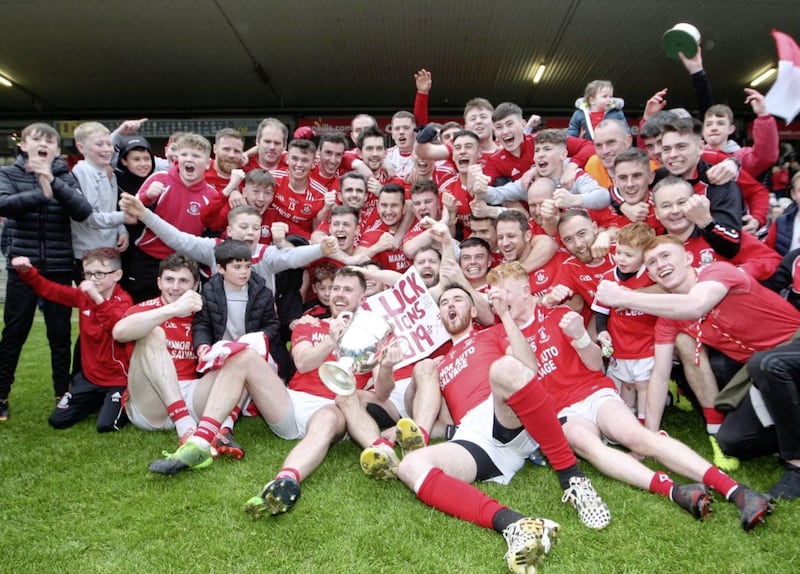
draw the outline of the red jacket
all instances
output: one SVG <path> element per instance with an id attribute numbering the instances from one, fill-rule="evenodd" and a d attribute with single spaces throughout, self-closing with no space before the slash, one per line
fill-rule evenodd
<path id="1" fill-rule="evenodd" d="M 77 288 L 56 283 L 45 278 L 34 268 L 30 272 L 19 274 L 23 281 L 32 287 L 38 295 L 53 302 L 66 306 L 79 308 L 79 324 L 81 360 L 82 371 L 87 380 L 99 386 L 127 386 L 128 381 L 127 377 L 129 360 L 125 345 L 114 341 L 112 334 L 113 327 L 133 303 L 131 297 L 117 284 L 110 299 L 98 304 Z"/>

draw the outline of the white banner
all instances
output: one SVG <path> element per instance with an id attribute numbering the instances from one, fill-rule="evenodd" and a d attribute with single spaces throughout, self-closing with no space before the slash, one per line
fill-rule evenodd
<path id="1" fill-rule="evenodd" d="M 364 307 L 381 315 L 391 325 L 404 353 L 404 358 L 397 366 L 397 368 L 416 362 L 427 357 L 450 338 L 441 321 L 438 305 L 426 288 L 422 279 L 412 265 L 394 286 L 370 297 L 366 300 Z"/>

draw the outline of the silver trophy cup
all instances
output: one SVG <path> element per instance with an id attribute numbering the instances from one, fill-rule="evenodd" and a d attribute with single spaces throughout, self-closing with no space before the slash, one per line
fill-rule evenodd
<path id="1" fill-rule="evenodd" d="M 392 327 L 377 313 L 360 308 L 356 313 L 344 312 L 338 316 L 349 316 L 350 320 L 335 349 L 336 361 L 327 361 L 319 367 L 318 372 L 323 383 L 333 392 L 339 395 L 350 395 L 356 391 L 355 375 L 369 372 L 380 362 L 384 350 L 394 339 Z"/>

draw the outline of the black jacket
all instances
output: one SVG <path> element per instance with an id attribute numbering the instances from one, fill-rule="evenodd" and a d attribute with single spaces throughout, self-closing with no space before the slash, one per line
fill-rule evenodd
<path id="1" fill-rule="evenodd" d="M 45 197 L 39 184 L 37 175 L 24 171 L 25 157 L 21 154 L 14 165 L 0 168 L 0 215 L 8 218 L 4 230 L 4 239 L 8 263 L 7 268 L 11 269 L 10 260 L 16 256 L 28 256 L 33 265 L 43 273 L 71 273 L 74 268 L 70 226 L 70 220 L 83 221 L 91 214 L 92 208 L 80 191 L 77 181 L 71 174 L 65 161 L 57 157 L 52 166 L 54 179 L 51 184 L 53 199 Z"/>
<path id="2" fill-rule="evenodd" d="M 262 277 L 253 273 L 248 283 L 248 299 L 245 318 L 245 329 L 246 333 L 263 331 L 269 339 L 270 353 L 278 365 L 280 377 L 287 381 L 294 369 L 289 353 L 279 334 L 279 324 L 275 311 L 274 296 Z M 203 308 L 195 314 L 193 321 L 193 342 L 195 350 L 202 344 L 211 345 L 222 339 L 226 328 L 228 310 L 223 277 L 216 272 L 204 286 L 202 292 Z"/>

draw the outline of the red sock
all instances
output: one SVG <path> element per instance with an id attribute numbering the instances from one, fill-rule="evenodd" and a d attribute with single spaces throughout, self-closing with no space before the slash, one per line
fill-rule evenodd
<path id="1" fill-rule="evenodd" d="M 533 439 L 538 442 L 543 453 L 556 471 L 565 469 L 576 464 L 577 460 L 565 437 L 558 419 L 554 401 L 550 394 L 546 392 L 539 380 L 534 378 L 521 389 L 508 398 L 507 403 L 513 410 Z"/>
<path id="2" fill-rule="evenodd" d="M 421 426 L 418 425 L 418 427 L 421 432 L 423 436 L 423 441 L 425 445 L 428 445 L 430 441 L 430 437 L 428 431 Z"/>
<path id="3" fill-rule="evenodd" d="M 649 491 L 669 498 L 674 482 L 666 473 L 657 470 L 654 474 L 649 487 Z"/>
<path id="4" fill-rule="evenodd" d="M 182 419 L 190 416 L 188 409 L 183 399 L 180 399 L 167 406 L 167 410 L 169 418 L 174 422 L 176 422 Z"/>
<path id="5" fill-rule="evenodd" d="M 276 474 L 275 479 L 286 478 L 291 478 L 300 483 L 300 475 L 298 470 L 290 467 L 284 467 Z"/>
<path id="6" fill-rule="evenodd" d="M 384 445 L 387 446 L 392 449 L 394 448 L 394 444 L 388 440 L 384 438 L 378 438 L 373 442 L 371 446 L 375 447 L 380 445 Z"/>
<path id="7" fill-rule="evenodd" d="M 242 411 L 240 407 L 238 406 L 237 405 L 229 415 L 235 425 L 236 421 L 237 422 L 241 415 Z"/>
<path id="8" fill-rule="evenodd" d="M 703 476 L 703 484 L 712 488 L 724 495 L 726 499 L 728 498 L 733 491 L 739 486 L 737 482 L 723 472 L 718 468 L 712 465 L 705 473 Z"/>
<path id="9" fill-rule="evenodd" d="M 703 407 L 702 410 L 706 423 L 708 434 L 716 434 L 724 420 L 725 414 L 712 407 Z"/>
<path id="10" fill-rule="evenodd" d="M 461 519 L 486 528 L 493 528 L 493 519 L 496 513 L 505 508 L 501 504 L 470 484 L 445 474 L 441 469 L 436 468 L 429 471 L 417 493 L 417 497 L 426 504 L 443 512 Z"/>
<path id="11" fill-rule="evenodd" d="M 194 434 L 197 437 L 207 441 L 208 443 L 212 443 L 217 433 L 219 432 L 221 423 L 209 417 L 202 417 Z"/>

